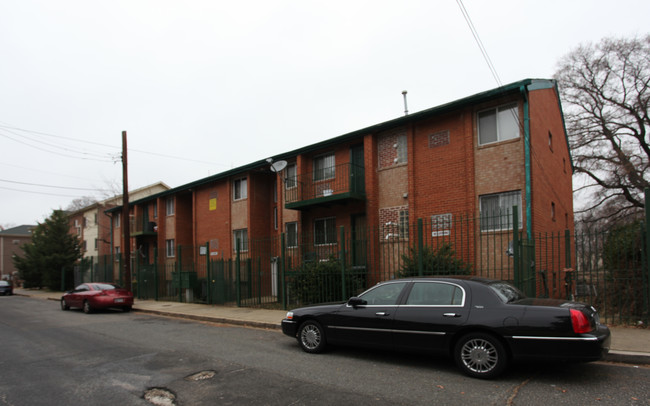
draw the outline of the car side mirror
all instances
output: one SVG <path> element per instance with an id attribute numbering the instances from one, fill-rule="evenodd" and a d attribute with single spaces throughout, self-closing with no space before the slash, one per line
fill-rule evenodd
<path id="1" fill-rule="evenodd" d="M 355 307 L 368 304 L 366 303 L 368 302 L 358 297 L 352 297 L 348 300 L 347 304 L 350 306 Z"/>

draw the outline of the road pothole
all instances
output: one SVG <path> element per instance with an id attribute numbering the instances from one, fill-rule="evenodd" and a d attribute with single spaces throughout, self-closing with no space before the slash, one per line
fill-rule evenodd
<path id="1" fill-rule="evenodd" d="M 211 379 L 216 375 L 216 371 L 210 370 L 206 370 L 208 371 L 202 371 L 186 377 L 185 380 L 190 381 L 200 381 L 204 380 Z"/>
<path id="2" fill-rule="evenodd" d="M 150 403 L 157 406 L 174 406 L 175 404 L 176 396 L 170 391 L 164 388 L 152 388 L 144 392 L 144 399 Z"/>

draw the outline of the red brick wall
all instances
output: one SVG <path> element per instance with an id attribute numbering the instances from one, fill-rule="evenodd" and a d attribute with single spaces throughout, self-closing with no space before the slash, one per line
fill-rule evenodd
<path id="1" fill-rule="evenodd" d="M 529 95 L 530 108 L 531 155 L 532 191 L 532 223 L 533 233 L 555 233 L 562 236 L 567 228 L 573 236 L 574 230 L 572 183 L 572 172 L 569 151 L 563 126 L 559 107 L 557 102 L 555 89 L 532 90 Z M 537 265 L 537 270 L 557 268 L 558 264 L 543 264 L 543 258 L 539 258 Z M 558 258 L 565 258 L 563 240 L 557 245 Z M 575 264 L 575 253 L 572 249 L 571 258 L 571 264 Z M 553 141 L 548 142 L 550 133 Z M 552 210 L 553 206 L 555 212 L 553 217 Z"/>

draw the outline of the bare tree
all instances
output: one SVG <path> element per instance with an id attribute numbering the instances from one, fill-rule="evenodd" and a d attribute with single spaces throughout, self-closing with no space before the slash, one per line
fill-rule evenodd
<path id="1" fill-rule="evenodd" d="M 595 221 L 602 220 L 617 221 L 638 215 L 644 207 L 644 189 L 650 186 L 648 169 L 650 165 L 649 131 L 650 127 L 649 111 L 650 85 L 650 35 L 640 38 L 605 38 L 599 44 L 583 44 L 560 60 L 555 76 L 560 90 L 575 172 L 577 214 L 585 221 Z"/>

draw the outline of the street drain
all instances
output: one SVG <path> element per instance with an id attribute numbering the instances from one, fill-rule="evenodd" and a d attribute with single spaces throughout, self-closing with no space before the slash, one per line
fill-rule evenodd
<path id="1" fill-rule="evenodd" d="M 208 370 L 206 371 L 202 371 L 189 376 L 185 378 L 185 380 L 192 381 L 200 381 L 204 380 L 211 379 L 216 375 L 216 372 L 212 370 Z"/>
<path id="2" fill-rule="evenodd" d="M 144 392 L 144 399 L 150 403 L 157 406 L 174 406 L 175 404 L 176 396 L 170 391 L 166 389 L 162 388 L 152 388 Z"/>

